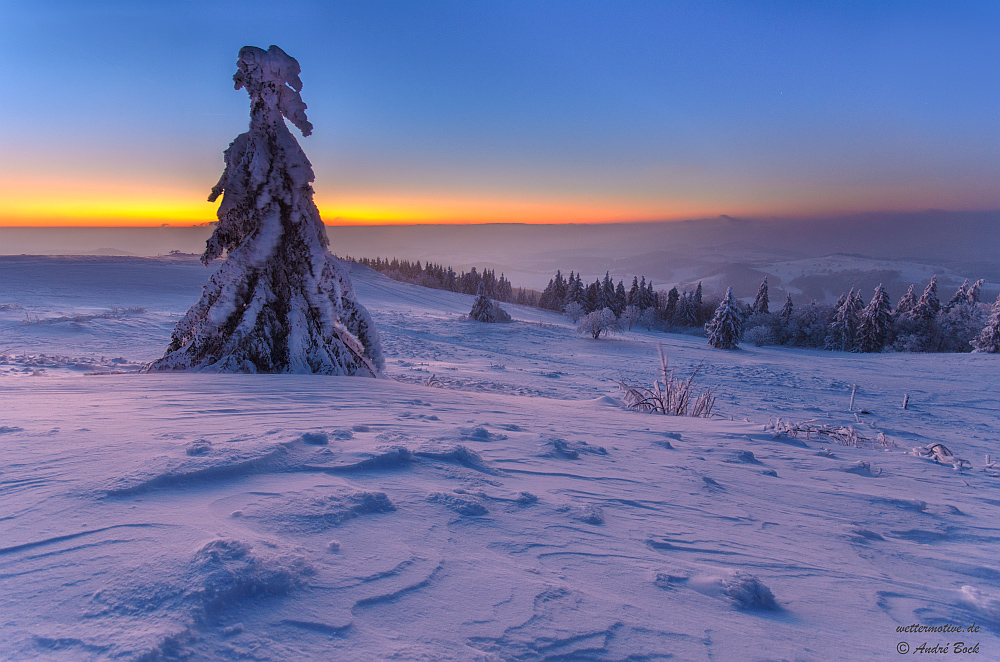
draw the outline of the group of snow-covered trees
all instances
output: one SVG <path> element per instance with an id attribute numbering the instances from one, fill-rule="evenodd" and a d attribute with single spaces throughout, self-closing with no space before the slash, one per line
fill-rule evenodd
<path id="1" fill-rule="evenodd" d="M 494 270 L 485 269 L 481 272 L 474 267 L 468 272 L 457 273 L 452 267 L 428 262 L 422 266 L 419 260 L 413 263 L 395 258 L 354 258 L 349 257 L 345 259 L 362 264 L 395 280 L 432 288 L 474 295 L 478 295 L 481 284 L 485 287 L 487 294 L 496 301 L 534 306 L 538 306 L 538 296 L 536 292 L 520 288 L 515 292 L 512 285 L 502 272 L 498 279 Z"/>
<path id="2" fill-rule="evenodd" d="M 762 282 L 751 304 L 744 303 L 729 292 L 720 300 L 704 298 L 701 282 L 690 290 L 657 291 L 645 277 L 634 277 L 629 289 L 621 279 L 616 284 L 609 274 L 585 286 L 581 275 L 571 271 L 567 278 L 558 270 L 542 293 L 514 289 L 502 274 L 499 279 L 490 271 L 456 274 L 451 267 L 394 260 L 358 260 L 399 280 L 468 293 L 476 293 L 483 282 L 488 296 L 495 300 L 562 311 L 578 324 L 578 331 L 596 337 L 631 329 L 635 326 L 672 332 L 706 334 L 712 347 L 735 348 L 742 342 L 757 345 L 782 345 L 864 353 L 887 351 L 938 352 L 997 351 L 1000 344 L 1000 311 L 989 312 L 979 298 L 983 281 L 964 283 L 944 305 L 938 298 L 936 277 L 918 297 L 913 287 L 893 306 L 885 289 L 880 284 L 867 302 L 856 289 L 845 294 L 833 305 L 814 302 L 796 306 L 788 294 L 780 307 L 770 301 L 767 277 Z"/>
<path id="3" fill-rule="evenodd" d="M 980 300 L 982 279 L 970 284 L 967 279 L 945 304 L 940 302 L 937 280 L 934 276 L 918 298 L 912 285 L 893 307 L 887 293 L 880 283 L 866 304 L 860 292 L 853 290 L 842 295 L 832 307 L 814 302 L 795 308 L 789 295 L 779 313 L 773 314 L 759 305 L 761 292 L 754 304 L 745 309 L 743 339 L 758 344 L 779 344 L 863 353 L 883 352 L 887 350 L 917 352 L 958 352 L 973 351 L 996 352 L 1000 337 L 1000 303 L 994 304 L 991 315 Z M 761 285 L 765 303 L 767 283 Z"/>

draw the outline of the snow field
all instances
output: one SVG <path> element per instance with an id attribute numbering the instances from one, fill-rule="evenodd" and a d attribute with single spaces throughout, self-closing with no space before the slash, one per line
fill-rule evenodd
<path id="1" fill-rule="evenodd" d="M 986 452 L 998 456 L 995 355 L 856 355 L 773 348 L 718 352 L 699 339 L 637 331 L 597 342 L 577 335 L 569 319 L 542 311 L 505 305 L 516 321 L 501 326 L 456 321 L 471 307 L 472 297 L 398 284 L 365 269 L 351 268 L 357 295 L 379 324 L 391 380 L 282 375 L 128 374 L 85 376 L 66 361 L 0 376 L 0 442 L 2 449 L 0 544 L 0 647 L 10 659 L 280 659 L 436 660 L 877 659 L 894 657 L 898 641 L 922 642 L 896 632 L 897 625 L 978 622 L 982 660 L 1000 654 L 1000 566 L 996 563 L 1000 478 L 981 470 Z M 171 330 L 165 319 L 186 309 L 139 287 L 123 302 L 47 298 L 15 273 L 6 296 L 55 317 L 79 314 L 78 305 L 147 307 L 132 329 L 108 319 L 24 325 L 0 310 L 8 366 L 20 366 L 18 356 L 70 356 L 93 363 L 119 339 L 134 338 L 118 353 L 129 367 L 159 356 Z M 657 341 L 682 373 L 705 361 L 697 383 L 715 388 L 721 417 L 711 420 L 642 415 L 620 409 L 611 379 L 623 376 L 646 383 L 654 377 Z M 853 425 L 868 436 L 883 431 L 897 446 L 866 449 L 772 435 L 763 424 L 776 417 Z M 940 441 L 974 466 L 961 473 L 907 452 Z M 853 384 L 859 384 L 853 413 L 847 409 Z"/>

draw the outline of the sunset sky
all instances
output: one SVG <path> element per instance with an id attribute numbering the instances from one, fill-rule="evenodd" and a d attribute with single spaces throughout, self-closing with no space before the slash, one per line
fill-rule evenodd
<path id="1" fill-rule="evenodd" d="M 230 82 L 240 46 L 277 44 L 300 62 L 313 136 L 297 138 L 314 165 L 316 200 L 326 223 L 592 222 L 692 218 L 720 215 L 803 216 L 883 210 L 1000 209 L 1000 2 L 812 2 L 527 1 L 381 2 L 115 2 L 38 0 L 30 3 L 0 2 L 0 91 L 0 226 L 196 224 L 214 220 L 216 206 L 205 198 L 223 170 L 222 151 L 248 124 L 248 97 Z"/>

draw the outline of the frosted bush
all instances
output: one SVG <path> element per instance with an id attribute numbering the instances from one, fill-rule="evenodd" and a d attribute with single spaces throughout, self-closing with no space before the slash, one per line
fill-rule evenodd
<path id="1" fill-rule="evenodd" d="M 744 341 L 751 343 L 758 347 L 775 344 L 775 339 L 770 327 L 766 325 L 757 325 L 746 331 L 744 335 Z"/>

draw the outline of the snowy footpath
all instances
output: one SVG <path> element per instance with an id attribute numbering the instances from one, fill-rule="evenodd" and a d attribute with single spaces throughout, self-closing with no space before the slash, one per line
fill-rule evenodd
<path id="1" fill-rule="evenodd" d="M 197 298 L 209 272 L 191 258 L 42 258 L 0 256 L 0 658 L 15 660 L 797 660 L 1000 659 L 1000 467 L 989 468 L 985 455 L 1000 456 L 1000 359 L 995 355 L 857 355 L 779 348 L 712 351 L 703 339 L 637 330 L 599 342 L 577 334 L 565 316 L 505 304 L 515 321 L 491 326 L 461 320 L 474 298 L 397 283 L 359 266 L 351 269 L 359 301 L 371 311 L 382 335 L 389 379 L 273 375 L 135 374 L 138 365 L 161 356 L 174 323 Z M 702 364 L 697 383 L 715 390 L 717 415 L 710 420 L 641 414 L 621 409 L 615 379 L 652 382 L 660 342 L 680 376 Z M 807 427 L 852 427 L 862 442 L 846 446 L 826 436 L 781 435 L 767 425 L 778 420 Z M 955 455 L 935 462 L 912 451 L 938 443 Z"/>

